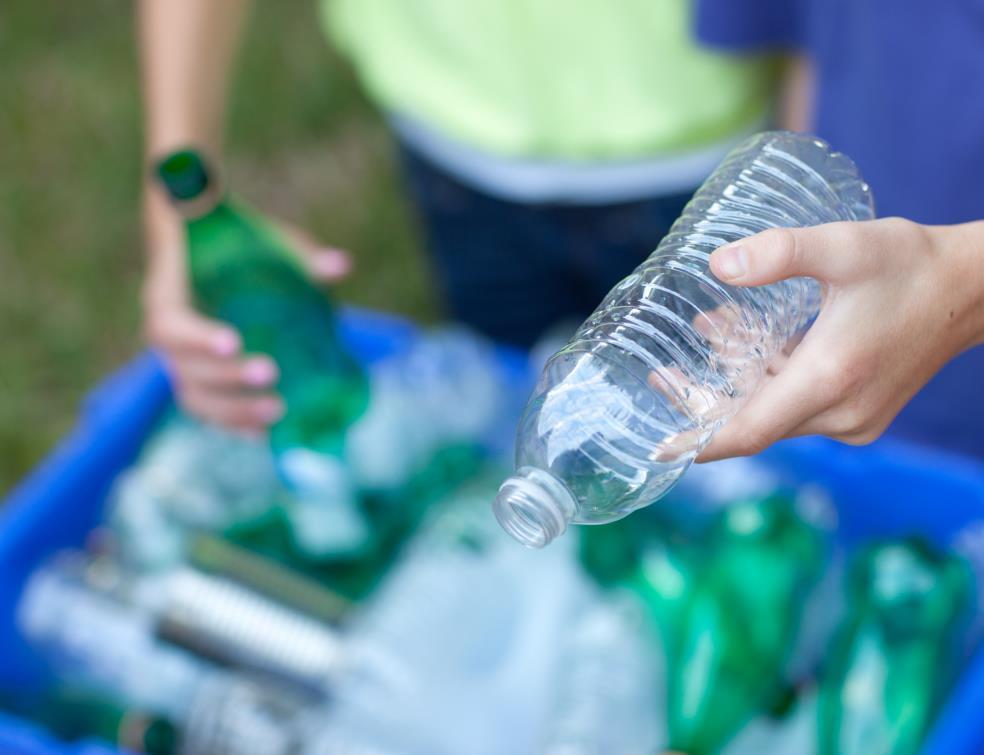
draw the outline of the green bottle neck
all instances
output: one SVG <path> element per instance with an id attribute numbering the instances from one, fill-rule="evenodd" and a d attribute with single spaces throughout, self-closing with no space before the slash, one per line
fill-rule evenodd
<path id="1" fill-rule="evenodd" d="M 171 199 L 171 204 L 184 220 L 189 223 L 201 220 L 211 215 L 224 204 L 224 196 L 220 189 L 209 187 L 198 196 L 184 200 Z"/>

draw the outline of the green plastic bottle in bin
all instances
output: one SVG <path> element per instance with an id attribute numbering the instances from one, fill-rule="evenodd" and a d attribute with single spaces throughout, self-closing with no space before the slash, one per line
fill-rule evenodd
<path id="1" fill-rule="evenodd" d="M 128 752 L 150 755 L 176 755 L 181 752 L 178 728 L 166 718 L 138 709 L 132 709 L 113 699 L 102 696 L 88 689 L 55 685 L 39 697 L 29 695 L 20 697 L 10 705 L 0 704 L 0 708 L 8 707 L 40 724 L 60 739 L 70 742 L 98 740 L 124 748 Z"/>
<path id="2" fill-rule="evenodd" d="M 858 755 L 870 753 L 916 754 L 954 673 L 957 656 L 956 635 L 970 603 L 972 579 L 969 567 L 959 558 L 939 551 L 919 537 L 869 546 L 858 555 L 848 576 L 849 614 L 833 648 L 819 691 L 818 755 Z"/>
<path id="3" fill-rule="evenodd" d="M 764 499 L 736 504 L 723 511 L 708 539 L 678 619 L 677 636 L 667 648 L 669 750 L 694 755 L 717 753 L 749 720 L 780 705 L 786 691 L 784 671 L 796 639 L 800 615 L 809 592 L 821 572 L 824 551 L 821 534 L 799 517 L 787 496 L 774 495 Z"/>
<path id="4" fill-rule="evenodd" d="M 326 491 L 348 503 L 295 507 L 300 521 L 295 529 L 301 536 L 346 538 L 355 542 L 368 535 L 355 516 L 354 495 L 340 460 L 347 427 L 365 411 L 369 399 L 367 376 L 340 340 L 335 310 L 329 296 L 309 279 L 297 254 L 276 227 L 253 211 L 220 193 L 202 156 L 192 149 L 175 152 L 160 162 L 156 171 L 186 223 L 189 277 L 197 306 L 205 313 L 237 328 L 247 352 L 267 354 L 276 361 L 280 374 L 278 389 L 287 405 L 284 417 L 271 428 L 271 441 L 282 476 L 304 503 Z"/>

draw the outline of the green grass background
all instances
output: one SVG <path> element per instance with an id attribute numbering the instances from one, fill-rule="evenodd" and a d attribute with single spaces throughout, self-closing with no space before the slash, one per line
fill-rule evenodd
<path id="1" fill-rule="evenodd" d="M 140 102 L 132 4 L 115 0 L 7 0 L 0 5 L 0 449 L 0 494 L 21 478 L 72 425 L 82 396 L 102 377 L 141 349 L 139 292 L 144 261 L 138 207 L 142 167 Z M 338 292 L 345 301 L 429 319 L 436 313 L 428 273 L 385 129 L 362 95 L 352 73 L 320 34 L 314 0 L 257 2 L 239 60 L 228 125 L 228 170 L 233 188 L 257 206 L 310 230 L 316 237 L 353 251 L 358 268 Z"/>

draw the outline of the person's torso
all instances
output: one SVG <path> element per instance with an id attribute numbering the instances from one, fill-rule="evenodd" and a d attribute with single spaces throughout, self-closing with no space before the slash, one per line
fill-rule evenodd
<path id="1" fill-rule="evenodd" d="M 854 159 L 873 188 L 880 216 L 902 216 L 922 223 L 941 224 L 962 222 L 984 217 L 984 0 L 808 0 L 804 21 L 804 41 L 816 61 L 818 74 L 816 131 Z"/>
<path id="2" fill-rule="evenodd" d="M 694 149 L 726 139 L 762 120 L 768 108 L 773 68 L 765 58 L 744 59 L 703 51 L 691 40 L 689 0 L 586 0 L 576 3 L 554 0 L 323 0 L 324 16 L 333 36 L 353 61 L 370 92 L 383 108 L 412 118 L 464 144 L 499 155 L 576 161 L 644 158 Z"/>

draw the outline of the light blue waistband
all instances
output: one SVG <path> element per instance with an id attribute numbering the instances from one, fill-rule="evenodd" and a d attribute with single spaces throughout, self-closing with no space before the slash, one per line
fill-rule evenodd
<path id="1" fill-rule="evenodd" d="M 695 150 L 636 160 L 581 162 L 502 157 L 464 144 L 411 117 L 390 113 L 392 127 L 405 143 L 462 182 L 488 194 L 507 200 L 533 203 L 550 202 L 597 205 L 608 204 L 682 193 L 695 190 L 731 149 L 765 124 L 758 124 L 731 138 Z"/>

